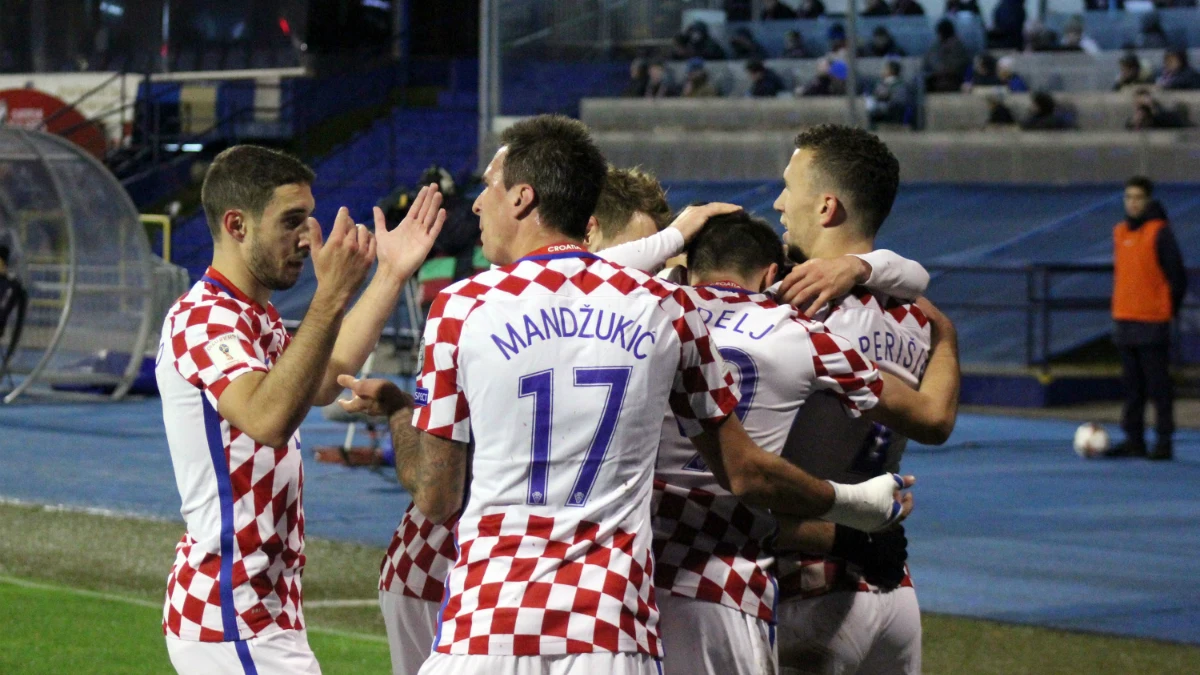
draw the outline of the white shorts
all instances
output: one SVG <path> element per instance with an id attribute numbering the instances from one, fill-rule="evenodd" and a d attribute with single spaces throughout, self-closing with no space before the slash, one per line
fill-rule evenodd
<path id="1" fill-rule="evenodd" d="M 391 657 L 393 675 L 415 675 L 431 653 L 439 610 L 438 603 L 390 592 L 379 591 L 379 600 L 386 628 Z"/>
<path id="2" fill-rule="evenodd" d="M 781 602 L 777 611 L 780 667 L 784 675 L 814 674 L 829 675 L 919 675 L 921 671 L 921 622 L 916 593 L 912 587 L 902 587 L 886 593 L 862 592 L 836 592 L 814 598 Z"/>
<path id="3" fill-rule="evenodd" d="M 596 653 L 536 656 L 454 655 L 435 653 L 428 658 L 420 671 L 420 675 L 663 675 L 661 662 L 646 654 L 618 653 Z"/>
<path id="4" fill-rule="evenodd" d="M 726 675 L 773 675 L 779 671 L 773 641 L 773 631 L 769 623 L 734 609 L 712 602 L 676 596 L 664 592 L 655 594 L 660 612 L 659 628 L 664 650 L 663 671 L 665 675 L 695 675 L 708 673 Z"/>
<path id="5" fill-rule="evenodd" d="M 166 643 L 170 660 L 179 675 L 320 675 L 321 669 L 308 643 L 306 631 L 282 630 L 268 635 L 235 642 L 202 642 L 166 637 Z"/>

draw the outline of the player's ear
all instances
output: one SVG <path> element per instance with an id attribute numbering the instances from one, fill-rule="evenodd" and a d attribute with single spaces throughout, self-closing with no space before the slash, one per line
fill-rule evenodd
<path id="1" fill-rule="evenodd" d="M 248 223 L 243 212 L 236 209 L 232 209 L 225 212 L 222 219 L 222 231 L 233 240 L 239 243 L 245 240 L 248 230 Z"/>
<path id="2" fill-rule="evenodd" d="M 599 243 L 599 227 L 597 218 L 593 215 L 588 219 L 584 241 L 585 247 L 590 251 L 594 250 L 594 245 Z"/>
<path id="3" fill-rule="evenodd" d="M 519 184 L 509 191 L 510 204 L 514 211 L 517 218 L 525 218 L 536 206 L 536 194 L 532 186 L 528 184 Z"/>
<path id="4" fill-rule="evenodd" d="M 841 201 L 837 196 L 828 193 L 822 195 L 818 201 L 818 222 L 822 228 L 836 227 L 844 219 L 845 215 L 844 206 Z"/>
<path id="5" fill-rule="evenodd" d="M 762 292 L 774 284 L 774 283 L 779 271 L 779 265 L 772 262 L 766 270 L 759 289 L 757 291 Z"/>

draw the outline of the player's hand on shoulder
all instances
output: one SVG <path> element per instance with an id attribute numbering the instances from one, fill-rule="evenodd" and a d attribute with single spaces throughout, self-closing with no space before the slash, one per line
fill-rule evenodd
<path id="1" fill-rule="evenodd" d="M 952 321 L 931 302 L 925 296 L 917 299 L 914 303 L 929 320 L 932 330 L 933 345 L 946 340 L 957 341 L 957 331 Z"/>
<path id="2" fill-rule="evenodd" d="M 777 295 L 780 301 L 795 307 L 811 318 L 827 304 L 846 295 L 856 286 L 866 283 L 871 273 L 871 266 L 862 259 L 852 255 L 846 255 L 835 258 L 827 259 L 812 259 L 794 267 L 781 283 Z"/>
<path id="3" fill-rule="evenodd" d="M 360 287 L 374 262 L 376 247 L 375 238 L 365 226 L 353 223 L 347 208 L 342 207 L 338 212 L 333 229 L 328 240 L 323 241 L 317 220 L 310 218 L 308 223 L 314 269 L 318 282 L 318 292 L 331 293 L 333 298 L 345 305 Z"/>
<path id="4" fill-rule="evenodd" d="M 403 220 L 391 231 L 387 231 L 384 213 L 378 206 L 374 210 L 375 232 L 380 273 L 404 280 L 415 274 L 432 248 L 446 219 L 446 211 L 442 208 L 443 198 L 435 183 L 421 188 Z"/>
<path id="5" fill-rule="evenodd" d="M 683 235 L 685 243 L 690 242 L 711 217 L 742 211 L 742 207 L 735 204 L 716 202 L 689 206 L 679 213 L 669 227 L 676 229 Z"/>
<path id="6" fill-rule="evenodd" d="M 349 375 L 340 375 L 337 379 L 337 383 L 350 390 L 353 395 L 352 399 L 339 399 L 338 404 L 347 412 L 374 417 L 386 417 L 412 407 L 414 399 L 392 382 L 385 379 L 357 379 Z"/>

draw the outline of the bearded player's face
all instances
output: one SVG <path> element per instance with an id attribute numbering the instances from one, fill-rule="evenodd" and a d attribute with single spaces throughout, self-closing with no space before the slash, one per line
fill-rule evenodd
<path id="1" fill-rule="evenodd" d="M 507 147 L 501 147 L 487 167 L 482 177 L 484 189 L 474 202 L 473 212 L 480 217 L 481 238 L 484 255 L 492 264 L 503 265 L 513 262 L 509 247 L 516 233 L 516 223 L 512 217 L 508 196 L 509 191 L 505 186 L 503 171 L 504 158 L 507 152 Z"/>
<path id="2" fill-rule="evenodd" d="M 304 264 L 310 253 L 310 245 L 306 223 L 316 205 L 309 185 L 301 184 L 289 184 L 276 188 L 274 195 L 258 219 L 249 221 L 243 248 L 248 269 L 263 286 L 272 290 L 284 290 L 292 287 L 298 280 Z"/>
<path id="3" fill-rule="evenodd" d="M 814 188 L 811 174 L 812 168 L 812 151 L 797 149 L 793 154 L 784 173 L 784 187 L 774 204 L 774 209 L 781 214 L 780 219 L 786 229 L 784 240 L 792 259 L 810 256 L 812 244 L 820 233 L 820 225 L 818 221 L 818 194 Z"/>

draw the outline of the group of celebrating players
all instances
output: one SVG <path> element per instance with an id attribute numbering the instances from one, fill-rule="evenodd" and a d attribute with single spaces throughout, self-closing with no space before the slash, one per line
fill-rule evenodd
<path id="1" fill-rule="evenodd" d="M 541 115 L 506 129 L 474 206 L 491 268 L 440 292 L 425 323 L 422 370 L 411 396 L 387 380 L 355 380 L 408 280 L 428 254 L 446 216 L 435 184 L 422 188 L 405 218 L 389 232 L 376 208 L 374 235 L 342 208 L 327 242 L 313 220 L 312 171 L 287 154 L 239 145 L 217 156 L 204 180 L 203 204 L 214 239 L 214 263 L 165 320 L 157 368 L 168 438 L 187 528 L 168 579 L 163 628 L 171 661 L 179 673 L 318 673 L 300 608 L 304 518 L 298 426 L 311 406 L 330 404 L 348 387 L 347 411 L 388 418 L 399 480 L 412 497 L 381 567 L 379 594 L 396 674 L 920 673 L 920 619 L 901 522 L 912 510 L 911 476 L 898 476 L 905 439 L 942 444 L 955 425 L 959 380 L 955 328 L 922 295 L 930 277 L 920 265 L 873 246 L 898 191 L 899 163 L 878 137 L 855 128 L 823 124 L 800 133 L 776 203 L 786 235 L 728 203 L 686 207 L 672 222 L 661 186 L 646 173 L 609 167 L 582 123 Z M 269 301 L 271 292 L 292 286 L 309 256 L 319 284 L 296 335 L 290 337 Z M 376 274 L 350 308 L 373 263 Z"/>

